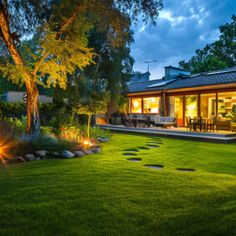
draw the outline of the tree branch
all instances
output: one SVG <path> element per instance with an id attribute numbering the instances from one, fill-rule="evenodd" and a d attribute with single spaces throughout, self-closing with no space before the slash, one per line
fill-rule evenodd
<path id="1" fill-rule="evenodd" d="M 40 59 L 35 66 L 33 73 L 33 74 L 35 77 L 37 73 L 44 61 L 46 59 L 49 54 L 50 53 L 45 53 Z"/>
<path id="2" fill-rule="evenodd" d="M 68 26 L 73 23 L 77 16 L 79 12 L 83 9 L 85 9 L 85 7 L 83 8 L 81 7 L 79 3 L 78 3 L 76 7 L 72 13 L 73 14 L 62 23 L 58 32 L 57 31 L 56 39 L 59 40 L 61 35 L 63 34 Z M 50 53 L 46 52 L 45 53 L 40 59 L 35 66 L 33 73 L 34 75 L 35 76 L 40 68 L 44 61 Z"/>
<path id="3" fill-rule="evenodd" d="M 2 3 L 0 6 L 0 22 L 1 36 L 7 47 L 12 56 L 14 61 L 16 65 L 23 65 L 24 63 L 24 62 L 20 54 L 17 49 L 13 39 L 10 31 L 10 27 L 8 21 L 9 15 L 8 17 L 7 6 L 7 1 L 5 0 L 3 5 Z"/>
<path id="4" fill-rule="evenodd" d="M 84 8 L 78 3 L 76 7 L 72 13 L 72 15 L 64 21 L 61 25 L 56 37 L 56 39 L 59 39 L 60 37 L 65 31 L 68 26 L 73 23 L 77 16 L 80 10 L 81 11 L 83 9 L 85 9 L 85 6 Z"/>

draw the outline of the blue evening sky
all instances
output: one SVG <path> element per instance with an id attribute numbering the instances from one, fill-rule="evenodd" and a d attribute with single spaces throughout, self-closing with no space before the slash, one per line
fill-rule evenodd
<path id="1" fill-rule="evenodd" d="M 163 0 L 164 6 L 158 18 L 156 25 L 145 25 L 140 21 L 134 28 L 134 35 L 135 43 L 132 47 L 132 55 L 135 60 L 134 71 L 139 71 L 143 72 L 147 71 L 147 65 L 142 63 L 144 60 L 157 60 L 159 61 L 150 65 L 151 79 L 158 79 L 162 77 L 164 73 L 163 67 L 169 65 L 178 66 L 178 62 L 181 60 L 188 60 L 194 53 L 196 49 L 204 47 L 206 43 L 214 42 L 218 38 L 219 32 L 218 27 L 223 24 L 230 21 L 231 16 L 236 13 L 236 0 Z"/>

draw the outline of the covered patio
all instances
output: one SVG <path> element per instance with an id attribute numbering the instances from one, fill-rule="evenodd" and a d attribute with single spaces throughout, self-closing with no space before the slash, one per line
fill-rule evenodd
<path id="1" fill-rule="evenodd" d="M 222 143 L 227 143 L 236 142 L 236 132 L 233 132 L 224 130 L 220 130 L 216 132 L 201 132 L 189 131 L 185 129 L 187 128 L 181 127 L 178 128 L 172 127 L 165 129 L 154 127 L 129 127 L 122 125 L 112 125 L 108 124 L 106 125 L 99 125 L 101 128 L 113 131 L 129 133 L 144 134 L 146 134 L 158 136 L 163 136 L 173 138 L 190 140 L 199 141 L 211 142 Z"/>
<path id="2" fill-rule="evenodd" d="M 191 75 L 187 72 L 179 68 L 169 66 L 165 68 L 165 76 L 162 80 L 139 79 L 133 79 L 129 85 L 129 90 L 128 94 L 129 102 L 127 119 L 123 120 L 131 122 L 122 122 L 127 126 L 140 127 L 144 126 L 151 127 L 151 126 L 165 128 L 177 129 L 184 127 L 185 132 L 205 132 L 209 133 L 219 132 L 223 132 L 227 133 L 236 131 L 236 67 L 218 71 L 208 72 L 200 74 Z"/>

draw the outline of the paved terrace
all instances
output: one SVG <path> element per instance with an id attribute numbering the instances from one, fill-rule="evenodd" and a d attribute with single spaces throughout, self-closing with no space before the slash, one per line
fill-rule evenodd
<path id="1" fill-rule="evenodd" d="M 129 133 L 146 134 L 150 135 L 163 136 L 173 138 L 184 139 L 188 140 L 201 141 L 211 142 L 222 143 L 229 143 L 236 142 L 236 133 L 228 132 L 230 131 L 209 132 L 194 132 L 186 131 L 186 129 L 182 128 L 171 128 L 167 129 L 153 128 L 142 128 L 128 127 L 116 125 L 99 125 L 101 128 L 106 129 L 113 131 Z"/>

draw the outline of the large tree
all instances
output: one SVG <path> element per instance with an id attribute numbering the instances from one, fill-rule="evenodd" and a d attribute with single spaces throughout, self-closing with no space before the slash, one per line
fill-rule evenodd
<path id="1" fill-rule="evenodd" d="M 185 69 L 192 71 L 193 73 L 197 73 L 207 71 L 221 69 L 234 66 L 236 63 L 236 16 L 233 14 L 231 22 L 226 24 L 219 27 L 220 33 L 219 39 L 212 43 L 207 45 L 202 49 L 196 50 L 196 54 L 188 61 L 179 61 L 179 65 Z"/>
<path id="2" fill-rule="evenodd" d="M 89 46 L 93 48 L 97 56 L 94 58 L 95 64 L 92 64 L 86 67 L 83 74 L 86 78 L 87 83 L 86 84 L 82 78 L 80 83 L 75 84 L 81 89 L 77 89 L 79 93 L 79 100 L 87 94 L 86 90 L 87 90 L 86 86 L 89 87 L 94 87 L 95 91 L 98 88 L 109 95 L 109 99 L 107 108 L 107 112 L 108 118 L 111 113 L 113 113 L 116 108 L 119 107 L 120 103 L 125 100 L 127 89 L 127 83 L 129 80 L 132 72 L 132 68 L 134 60 L 130 55 L 130 46 L 133 41 L 133 33 L 131 29 L 131 23 L 130 28 L 126 33 L 126 35 L 123 39 L 123 43 L 121 43 L 117 46 L 112 45 L 107 41 L 106 37 L 108 29 L 107 29 L 102 32 L 98 32 L 97 30 L 93 30 L 90 35 L 89 40 Z M 77 86 L 73 86 L 73 90 L 75 90 Z M 71 99 L 76 99 L 75 95 Z"/>
<path id="3" fill-rule="evenodd" d="M 139 1 L 133 0 L 103 0 L 99 1 L 93 0 L 26 0 L 0 0 L 0 33 L 1 43 L 7 50 L 6 56 L 1 67 L 5 75 L 17 83 L 24 83 L 27 94 L 27 134 L 37 138 L 40 132 L 40 125 L 38 107 L 38 93 L 37 84 L 48 86 L 58 86 L 64 89 L 67 85 L 67 75 L 71 73 L 77 68 L 82 69 L 93 62 L 93 53 L 87 44 L 87 40 L 88 34 L 95 25 L 98 29 L 109 28 L 107 36 L 109 42 L 114 45 L 119 45 L 123 40 L 125 31 L 124 29 L 129 27 L 129 22 L 120 17 L 124 14 L 128 15 L 135 20 L 142 14 L 144 21 L 150 20 L 154 23 L 162 4 L 161 0 L 143 0 Z M 21 41 L 33 37 L 33 44 L 24 44 L 27 53 L 21 53 L 20 49 Z"/>

